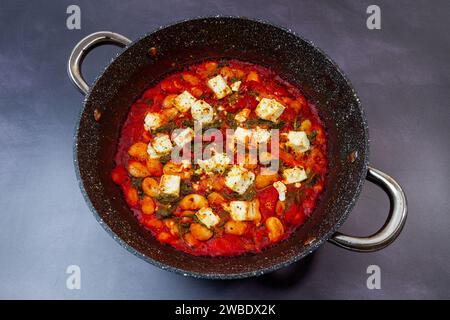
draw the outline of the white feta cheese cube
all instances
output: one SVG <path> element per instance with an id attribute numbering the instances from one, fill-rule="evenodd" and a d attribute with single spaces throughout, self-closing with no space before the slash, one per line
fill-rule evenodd
<path id="1" fill-rule="evenodd" d="M 182 147 L 186 144 L 191 142 L 193 139 L 195 135 L 194 130 L 191 128 L 184 128 L 186 129 L 181 129 L 175 130 L 172 134 L 172 138 L 174 142 L 177 146 Z"/>
<path id="2" fill-rule="evenodd" d="M 197 100 L 192 107 L 191 110 L 192 117 L 197 121 L 203 124 L 211 123 L 213 121 L 214 117 L 214 111 L 213 107 L 206 102 L 202 100 Z"/>
<path id="3" fill-rule="evenodd" d="M 249 114 L 250 116 L 251 110 L 247 108 L 244 108 L 235 115 L 235 120 L 240 123 L 245 123 L 243 122 L 247 121 Z"/>
<path id="4" fill-rule="evenodd" d="M 192 167 L 191 161 L 186 159 L 182 159 L 184 160 L 181 160 L 181 165 L 182 169 L 191 169 Z"/>
<path id="5" fill-rule="evenodd" d="M 262 98 L 257 107 L 256 108 L 255 112 L 260 119 L 268 120 L 273 122 L 277 122 L 278 119 L 284 111 L 285 107 L 275 99 Z"/>
<path id="6" fill-rule="evenodd" d="M 289 168 L 284 170 L 283 173 L 284 181 L 282 181 L 286 184 L 290 184 L 300 182 L 307 179 L 307 176 L 305 170 L 301 167 L 292 167 L 294 168 Z"/>
<path id="7" fill-rule="evenodd" d="M 239 143 L 244 144 L 247 142 L 249 142 L 252 136 L 252 130 L 246 129 L 241 127 L 237 127 L 239 128 L 236 128 L 233 136 L 235 141 Z"/>
<path id="8" fill-rule="evenodd" d="M 179 197 L 180 191 L 180 189 L 181 177 L 176 175 L 162 175 L 159 186 L 160 194 L 164 196 L 177 197 Z"/>
<path id="9" fill-rule="evenodd" d="M 310 142 L 305 132 L 301 131 L 289 131 L 288 136 L 287 135 L 288 139 L 287 145 L 292 148 L 295 152 L 305 152 L 310 149 Z"/>
<path id="10" fill-rule="evenodd" d="M 230 87 L 232 91 L 237 92 L 239 90 L 241 83 L 241 81 L 237 81 L 233 83 L 233 85 L 232 83 Z"/>
<path id="11" fill-rule="evenodd" d="M 194 104 L 196 102 L 196 98 L 193 96 L 187 91 L 183 91 L 181 94 L 176 97 L 175 98 L 173 102 L 175 106 L 179 111 L 183 113 L 188 111 Z"/>
<path id="12" fill-rule="evenodd" d="M 149 143 L 147 147 L 147 152 L 151 160 L 152 159 L 159 159 L 160 157 L 160 156 L 154 149 L 151 143 Z"/>
<path id="13" fill-rule="evenodd" d="M 240 194 L 244 194 L 247 190 L 253 183 L 255 179 L 255 174 L 240 166 L 234 165 L 230 170 L 227 175 L 225 179 L 225 185 L 232 190 Z"/>
<path id="14" fill-rule="evenodd" d="M 158 128 L 162 125 L 162 117 L 157 113 L 150 112 L 146 114 L 144 121 L 144 127 L 146 131 L 154 130 Z"/>
<path id="15" fill-rule="evenodd" d="M 196 216 L 200 221 L 202 223 L 208 228 L 214 227 L 216 225 L 220 222 L 220 217 L 214 213 L 212 209 L 208 207 L 206 208 L 202 208 L 195 213 Z"/>
<path id="16" fill-rule="evenodd" d="M 279 196 L 279 200 L 281 201 L 285 201 L 286 200 L 286 196 L 287 188 L 286 186 L 283 182 L 279 181 L 278 181 L 273 183 L 273 187 L 278 191 Z"/>
<path id="17" fill-rule="evenodd" d="M 212 173 L 223 173 L 231 162 L 231 159 L 224 153 L 217 153 L 210 158 L 205 160 L 198 160 L 198 164 L 201 169 L 205 172 L 209 174 Z"/>
<path id="18" fill-rule="evenodd" d="M 253 130 L 252 140 L 254 144 L 263 144 L 268 142 L 271 137 L 271 132 L 267 129 L 265 129 L 258 127 L 257 128 Z"/>
<path id="19" fill-rule="evenodd" d="M 209 88 L 213 91 L 217 99 L 221 99 L 228 95 L 232 93 L 232 91 L 227 84 L 225 80 L 221 75 L 217 75 L 216 77 L 209 79 L 207 83 Z"/>
<path id="20" fill-rule="evenodd" d="M 152 146 L 156 153 L 160 155 L 164 155 L 165 154 L 170 153 L 173 148 L 173 147 L 172 143 L 168 134 L 158 134 L 154 139 L 152 143 Z"/>
<path id="21" fill-rule="evenodd" d="M 257 201 L 231 201 L 229 206 L 230 210 L 230 215 L 233 221 L 249 221 L 260 220 L 260 215 Z"/>
<path id="22" fill-rule="evenodd" d="M 173 148 L 173 146 L 168 135 L 166 134 L 158 134 L 154 139 L 153 141 L 148 144 L 147 148 L 147 152 L 150 158 L 153 159 L 157 159 L 166 154 L 170 153 Z"/>

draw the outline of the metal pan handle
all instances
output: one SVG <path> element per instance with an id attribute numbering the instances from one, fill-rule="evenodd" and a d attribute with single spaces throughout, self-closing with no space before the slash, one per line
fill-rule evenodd
<path id="1" fill-rule="evenodd" d="M 371 167 L 368 167 L 367 179 L 381 187 L 388 195 L 390 200 L 390 210 L 389 215 L 383 227 L 378 231 L 372 235 L 367 237 L 353 237 L 337 232 L 329 239 L 330 242 L 336 245 L 352 251 L 365 252 L 373 252 L 384 248 L 393 242 L 399 235 L 406 221 L 407 215 L 407 202 L 405 194 L 400 186 L 392 177 L 381 171 Z"/>
<path id="2" fill-rule="evenodd" d="M 68 73 L 69 77 L 75 86 L 85 95 L 89 92 L 89 86 L 84 79 L 81 73 L 81 65 L 86 55 L 97 46 L 103 44 L 113 44 L 123 48 L 128 45 L 133 41 L 119 34 L 107 31 L 99 31 L 91 34 L 82 39 L 74 48 L 70 56 L 68 63 Z"/>

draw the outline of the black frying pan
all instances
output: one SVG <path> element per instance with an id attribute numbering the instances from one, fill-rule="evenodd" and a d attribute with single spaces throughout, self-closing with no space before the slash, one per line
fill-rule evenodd
<path id="1" fill-rule="evenodd" d="M 95 217 L 110 235 L 124 247 L 137 256 L 164 269 L 195 277 L 228 279 L 254 276 L 275 270 L 299 260 L 316 249 L 327 240 L 342 247 L 355 251 L 367 252 L 382 249 L 392 242 L 401 232 L 407 213 L 405 196 L 399 184 L 386 174 L 368 166 L 368 127 L 361 104 L 350 83 L 330 58 L 312 44 L 289 31 L 266 23 L 233 17 L 217 17 L 189 20 L 162 28 L 133 42 L 122 36 L 111 32 L 98 32 L 88 36 L 75 46 L 69 61 L 68 70 L 71 80 L 86 96 L 75 134 L 74 163 L 82 192 Z M 146 88 L 154 84 L 167 74 L 181 69 L 185 66 L 208 58 L 235 58 L 269 67 L 280 74 L 291 83 L 300 87 L 307 97 L 317 105 L 320 116 L 328 132 L 330 169 L 326 189 L 312 217 L 285 241 L 260 253 L 226 258 L 194 257 L 160 243 L 147 231 L 139 225 L 126 204 L 119 189 L 110 178 L 119 133 L 130 106 Z M 387 193 L 391 201 L 391 210 L 385 225 L 374 235 L 362 238 L 344 235 L 337 232 L 354 206 L 366 178 L 382 187 Z M 89 50 L 102 43 L 112 43 L 126 48 L 109 65 L 90 88 L 82 78 L 80 70 L 83 58 Z"/>

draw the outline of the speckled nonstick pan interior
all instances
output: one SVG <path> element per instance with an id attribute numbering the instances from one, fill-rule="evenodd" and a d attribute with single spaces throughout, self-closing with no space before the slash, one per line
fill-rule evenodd
<path id="1" fill-rule="evenodd" d="M 366 176 L 368 165 L 368 131 L 365 117 L 359 101 L 351 85 L 331 60 L 313 45 L 287 30 L 268 24 L 241 18 L 222 17 L 189 20 L 160 29 L 145 36 L 124 49 L 98 78 L 86 97 L 75 137 L 75 164 L 83 194 L 99 222 L 120 244 L 136 255 L 162 268 L 197 277 L 226 279 L 252 276 L 270 272 L 300 259 L 317 248 L 333 235 L 346 218 L 358 196 Z M 110 177 L 118 136 L 130 106 L 148 86 L 154 84 L 168 73 L 178 70 L 191 63 L 206 59 L 219 57 L 234 58 L 259 64 L 273 69 L 290 82 L 300 87 L 309 99 L 317 105 L 320 116 L 326 126 L 329 142 L 329 174 L 326 189 L 312 217 L 287 240 L 260 253 L 227 258 L 195 257 L 161 244 L 139 225 L 124 201 L 120 190 L 112 181 Z M 96 121 L 93 115 L 96 109 L 102 113 L 100 120 Z M 157 48 L 156 57 L 148 54 L 151 47 Z"/>

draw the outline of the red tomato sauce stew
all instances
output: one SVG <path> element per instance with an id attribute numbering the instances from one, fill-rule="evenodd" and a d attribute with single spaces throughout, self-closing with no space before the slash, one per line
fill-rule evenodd
<path id="1" fill-rule="evenodd" d="M 257 65 L 235 60 L 205 61 L 188 67 L 184 71 L 170 75 L 144 92 L 141 98 L 133 104 L 122 128 L 115 158 L 116 165 L 111 174 L 113 180 L 122 190 L 125 200 L 141 224 L 161 242 L 193 255 L 214 256 L 232 256 L 248 253 L 256 253 L 289 237 L 313 212 L 325 185 L 328 164 L 326 131 L 312 104 L 308 102 L 300 90 L 269 69 Z M 236 153 L 213 149 L 219 138 L 201 134 L 214 128 L 225 136 L 227 130 L 232 130 L 231 144 L 247 150 L 263 145 L 267 151 L 258 153 L 256 161 L 247 154 L 239 160 Z M 196 161 L 191 145 L 202 143 L 201 152 L 210 147 L 212 156 Z M 188 160 L 178 161 L 171 156 L 175 147 L 188 151 Z M 278 152 L 271 153 L 276 142 L 278 146 Z M 278 165 L 268 168 L 267 161 Z M 201 130 L 193 125 L 203 124 Z M 278 139 L 272 140 L 274 134 L 278 134 Z M 223 138 L 227 147 L 231 143 Z"/>

